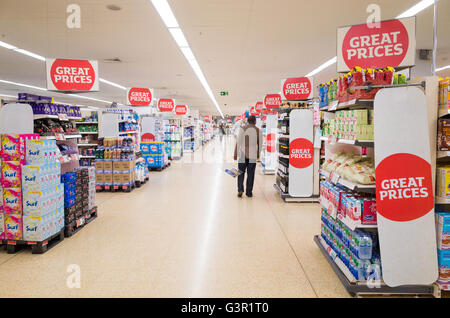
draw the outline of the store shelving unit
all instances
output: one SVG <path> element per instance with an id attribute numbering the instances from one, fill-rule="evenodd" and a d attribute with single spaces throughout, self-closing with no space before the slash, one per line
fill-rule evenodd
<path id="1" fill-rule="evenodd" d="M 92 118 L 96 118 L 96 120 L 90 120 L 90 118 L 84 118 L 80 121 L 75 122 L 79 130 L 84 130 L 88 128 L 94 130 L 90 132 L 80 132 L 80 137 L 78 140 L 78 145 L 80 156 L 80 166 L 95 166 L 95 157 L 96 151 L 98 144 L 98 113 L 92 110 L 91 114 Z"/>
<path id="2" fill-rule="evenodd" d="M 413 285 L 394 287 L 387 286 L 382 280 L 378 281 L 358 281 L 335 253 L 332 247 L 328 245 L 322 237 L 319 235 L 314 237 L 314 240 L 320 250 L 345 288 L 352 296 L 397 295 L 432 295 L 436 297 L 440 297 L 442 288 L 437 283 L 430 285 Z M 335 173 L 321 169 L 320 172 L 324 179 L 336 185 L 342 186 L 357 193 L 376 194 L 376 189 L 375 185 L 362 185 L 349 181 Z M 365 149 L 361 153 L 369 152 L 372 156 L 372 152 L 375 147 L 375 142 L 366 140 L 346 140 L 329 137 L 322 137 L 321 140 L 325 143 L 325 147 L 351 147 Z M 367 225 L 351 220 L 347 217 L 334 211 L 332 205 L 325 198 L 321 198 L 321 203 L 322 207 L 331 217 L 340 221 L 348 228 L 353 231 L 357 229 L 364 229 L 372 231 L 377 231 L 377 225 Z M 347 109 L 374 109 L 373 101 L 369 100 L 352 100 L 346 103 L 332 102 L 334 103 L 320 109 L 323 111 L 330 112 Z M 450 153 L 444 152 L 438 152 L 435 157 L 440 158 L 447 158 Z M 440 198 L 436 198 L 436 204 L 447 204 L 447 200 Z M 430 125 L 430 132 L 431 136 L 435 136 L 435 126 Z M 433 89 L 426 92 L 427 97 L 433 95 Z M 434 170 L 435 165 L 432 158 L 432 164 Z M 432 121 L 433 115 L 430 115 Z"/>
<path id="3" fill-rule="evenodd" d="M 314 192 L 311 197 L 294 197 L 289 194 L 289 183 L 291 179 L 289 175 L 290 160 L 289 159 L 289 150 L 291 138 L 290 133 L 290 127 L 298 124 L 289 116 L 291 112 L 297 109 L 307 109 L 309 106 L 307 101 L 297 103 L 303 106 L 301 107 L 280 107 L 278 115 L 278 138 L 277 136 L 278 144 L 278 165 L 274 187 L 281 197 L 285 202 L 314 203 L 318 202 L 319 195 Z M 314 158 L 318 155 L 318 151 L 314 150 Z M 318 164 L 318 160 L 314 160 L 314 165 Z M 312 181 L 316 183 L 316 180 Z M 317 181 L 318 183 L 318 176 Z"/>

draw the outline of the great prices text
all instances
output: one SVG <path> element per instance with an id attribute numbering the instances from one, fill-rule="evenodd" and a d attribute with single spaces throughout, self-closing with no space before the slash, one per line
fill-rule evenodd
<path id="1" fill-rule="evenodd" d="M 93 83 L 94 79 L 90 73 L 92 70 L 91 68 L 77 67 L 68 67 L 60 66 L 55 68 L 55 73 L 53 79 L 55 83 L 70 83 L 89 84 Z"/>
<path id="2" fill-rule="evenodd" d="M 287 95 L 309 95 L 311 91 L 311 89 L 309 83 L 304 82 L 302 83 L 287 83 L 284 88 L 284 94 Z"/>
<path id="3" fill-rule="evenodd" d="M 349 42 L 350 46 L 346 51 L 347 58 L 349 61 L 356 57 L 356 59 L 379 58 L 393 56 L 400 56 L 405 52 L 404 44 L 399 41 L 399 37 L 400 31 L 395 32 L 388 32 L 380 34 L 365 35 L 352 37 Z"/>
<path id="4" fill-rule="evenodd" d="M 379 198 L 381 201 L 386 200 L 409 199 L 412 198 L 425 198 L 429 196 L 428 188 L 424 185 L 424 181 L 425 177 L 412 177 L 408 178 L 386 179 L 381 182 L 381 191 L 379 191 Z"/>

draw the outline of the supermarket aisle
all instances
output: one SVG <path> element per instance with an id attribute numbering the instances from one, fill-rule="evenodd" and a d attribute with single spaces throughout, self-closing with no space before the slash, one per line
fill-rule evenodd
<path id="1" fill-rule="evenodd" d="M 177 162 L 161 173 L 151 173 L 150 182 L 130 194 L 120 193 L 98 193 L 99 218 L 75 235 L 43 255 L 33 255 L 28 250 L 15 255 L 9 255 L 3 250 L 0 254 L 0 296 L 64 297 L 135 296 L 144 297 L 346 297 L 346 293 L 313 242 L 313 235 L 320 232 L 320 211 L 318 206 L 282 203 L 273 189 L 273 176 L 264 176 L 258 172 L 253 198 L 237 199 L 235 180 L 223 172 L 224 168 L 234 165 L 218 162 L 217 158 L 230 157 L 233 144 L 231 137 L 222 146 L 218 146 L 218 138 L 207 145 L 203 151 L 216 159 L 203 163 Z M 79 265 L 81 288 L 68 288 L 66 280 L 74 275 L 66 271 L 71 264 Z"/>

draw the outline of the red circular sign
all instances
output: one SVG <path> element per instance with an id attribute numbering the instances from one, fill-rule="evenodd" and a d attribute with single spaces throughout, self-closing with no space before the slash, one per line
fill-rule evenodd
<path id="1" fill-rule="evenodd" d="M 274 109 L 272 108 L 278 109 L 281 103 L 281 96 L 278 94 L 268 94 L 270 95 L 266 95 L 264 102 L 265 107 L 268 109 Z"/>
<path id="2" fill-rule="evenodd" d="M 211 121 L 211 116 L 207 115 L 205 116 L 204 117 L 204 121 Z"/>
<path id="3" fill-rule="evenodd" d="M 174 107 L 175 107 L 173 99 L 160 99 L 158 102 L 158 107 L 159 111 L 164 112 L 169 112 L 173 111 Z"/>
<path id="4" fill-rule="evenodd" d="M 286 79 L 283 85 L 283 94 L 286 100 L 303 100 L 311 98 L 312 92 L 312 85 L 310 79 L 306 77 L 299 78 L 292 78 Z"/>
<path id="5" fill-rule="evenodd" d="M 302 138 L 298 138 L 290 142 L 289 149 L 290 154 L 289 157 L 289 161 L 290 165 L 294 166 L 295 168 L 302 169 L 306 168 L 313 164 L 313 143 L 307 139 Z"/>
<path id="6" fill-rule="evenodd" d="M 376 172 L 377 206 L 377 210 L 381 215 L 390 220 L 400 222 L 412 221 L 422 217 L 432 210 L 434 203 L 433 199 L 431 165 L 425 160 L 415 155 L 404 153 L 398 153 L 385 158 L 377 167 Z"/>
<path id="7" fill-rule="evenodd" d="M 255 116 L 259 115 L 259 112 L 256 111 L 255 107 L 251 107 L 250 110 L 250 114 L 251 116 Z"/>
<path id="8" fill-rule="evenodd" d="M 400 65 L 404 59 L 408 51 L 409 45 L 409 38 L 408 33 L 403 23 L 399 19 L 380 22 L 380 28 L 369 28 L 367 24 L 352 26 L 348 31 L 343 41 L 342 48 L 342 55 L 345 62 L 349 69 L 351 69 L 357 66 L 364 68 L 379 68 L 389 66 L 395 67 Z"/>
<path id="9" fill-rule="evenodd" d="M 136 106 L 148 106 L 151 104 L 152 100 L 152 94 L 150 89 L 146 88 L 130 88 L 128 94 L 128 99 L 129 105 Z"/>
<path id="10" fill-rule="evenodd" d="M 155 136 L 153 134 L 149 133 L 146 133 L 142 135 L 141 140 L 143 142 L 154 142 L 155 140 Z"/>
<path id="11" fill-rule="evenodd" d="M 264 107 L 263 102 L 257 102 L 255 106 L 255 111 L 259 113 L 262 111 L 263 107 Z"/>
<path id="12" fill-rule="evenodd" d="M 274 153 L 276 149 L 276 135 L 273 133 L 268 133 L 266 137 L 266 151 L 269 153 Z"/>
<path id="13" fill-rule="evenodd" d="M 175 111 L 176 115 L 186 115 L 187 113 L 187 106 L 185 105 L 178 105 L 175 107 Z"/>
<path id="14" fill-rule="evenodd" d="M 57 90 L 68 91 L 87 91 L 91 90 L 96 80 L 96 76 L 95 71 L 91 63 L 87 60 L 78 60 L 56 59 L 53 63 L 50 69 L 50 77 L 53 84 Z"/>

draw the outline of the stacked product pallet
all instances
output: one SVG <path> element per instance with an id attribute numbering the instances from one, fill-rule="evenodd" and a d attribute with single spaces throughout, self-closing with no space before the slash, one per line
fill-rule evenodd
<path id="1" fill-rule="evenodd" d="M 110 190 L 112 191 L 121 190 L 128 192 L 135 188 L 136 158 L 135 159 L 133 137 L 121 137 L 119 138 L 100 138 L 97 153 L 95 165 L 96 169 L 96 180 L 97 190 Z"/>
<path id="2" fill-rule="evenodd" d="M 60 155 L 55 140 L 38 140 L 39 136 L 34 134 L 26 135 L 2 135 L 2 148 L 1 152 L 2 162 L 2 193 L 3 199 L 1 233 L 9 253 L 15 253 L 19 247 L 31 245 L 33 253 L 41 253 L 54 244 L 60 242 L 64 237 L 62 230 L 64 226 L 63 207 L 63 186 L 59 183 L 60 165 L 58 159 Z"/>
<path id="3" fill-rule="evenodd" d="M 90 167 L 88 168 L 81 168 L 73 172 L 66 173 L 61 176 L 61 180 L 64 184 L 64 195 L 65 217 L 65 234 L 67 238 L 73 235 L 87 223 L 96 217 L 95 198 L 95 167 Z"/>
<path id="4" fill-rule="evenodd" d="M 166 159 L 167 155 L 165 151 L 165 146 L 164 142 L 142 142 L 140 146 L 141 148 L 142 155 L 149 169 L 157 170 L 161 171 L 168 166 L 168 160 Z"/>

